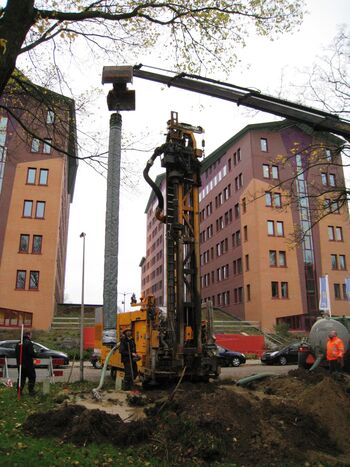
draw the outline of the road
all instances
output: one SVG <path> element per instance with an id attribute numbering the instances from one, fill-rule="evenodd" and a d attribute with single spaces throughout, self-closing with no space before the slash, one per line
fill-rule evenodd
<path id="1" fill-rule="evenodd" d="M 291 370 L 297 368 L 297 365 L 277 366 L 270 366 L 262 365 L 258 360 L 252 361 L 248 361 L 248 363 L 236 368 L 228 367 L 230 368 L 222 368 L 219 380 L 236 380 L 254 374 L 266 372 L 271 372 L 278 375 L 282 374 L 286 374 Z M 57 382 L 67 382 L 70 375 L 70 382 L 75 382 L 80 380 L 80 369 L 79 362 L 75 362 L 72 373 L 71 372 L 71 366 L 63 368 L 63 376 L 57 376 L 53 379 Z M 91 364 L 85 361 L 84 366 L 84 379 L 88 381 L 98 382 L 100 378 L 101 370 L 93 368 Z M 48 371 L 45 369 L 36 369 L 37 377 L 37 381 L 40 382 L 48 378 Z M 17 370 L 10 368 L 9 371 L 9 375 L 13 382 L 17 380 Z"/>

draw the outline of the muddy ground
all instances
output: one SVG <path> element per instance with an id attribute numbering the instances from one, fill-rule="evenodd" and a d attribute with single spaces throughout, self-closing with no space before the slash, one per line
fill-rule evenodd
<path id="1" fill-rule="evenodd" d="M 103 395 L 104 403 L 93 401 L 89 394 L 83 395 L 79 400 L 63 401 L 55 411 L 30 415 L 23 429 L 36 436 L 54 436 L 79 445 L 85 445 L 91 442 L 107 442 L 119 446 L 133 446 L 142 447 L 142 451 L 171 465 L 186 464 L 198 464 L 207 465 L 214 462 L 228 463 L 243 466 L 292 465 L 341 466 L 350 465 L 350 446 L 349 435 L 350 413 L 350 376 L 337 374 L 331 376 L 322 370 L 311 373 L 299 369 L 290 371 L 287 376 L 276 376 L 253 383 L 248 387 L 243 388 L 228 382 L 201 384 L 182 383 L 174 395 L 172 389 L 151 391 L 126 397 L 125 392 L 119 397 L 107 393 Z M 116 414 L 116 410 L 108 410 L 118 405 L 122 407 L 121 415 Z M 127 407 L 137 404 L 138 408 Z M 127 410 L 131 411 L 127 417 Z"/>

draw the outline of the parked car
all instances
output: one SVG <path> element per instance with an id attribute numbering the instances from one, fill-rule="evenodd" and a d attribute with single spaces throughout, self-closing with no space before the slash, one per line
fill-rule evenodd
<path id="1" fill-rule="evenodd" d="M 242 364 L 246 363 L 246 358 L 244 354 L 236 351 L 232 351 L 221 346 L 217 345 L 218 354 L 217 355 L 218 360 L 221 367 L 226 367 L 232 366 L 237 367 L 241 365 Z"/>
<path id="2" fill-rule="evenodd" d="M 100 353 L 94 352 L 91 354 L 90 361 L 90 362 L 94 368 L 99 369 L 103 368 L 102 367 L 101 357 Z"/>
<path id="3" fill-rule="evenodd" d="M 264 352 L 261 357 L 261 362 L 265 364 L 278 364 L 282 365 L 291 364 L 298 364 L 298 350 L 300 346 L 300 342 L 295 342 L 279 350 L 271 351 Z"/>
<path id="4" fill-rule="evenodd" d="M 33 343 L 34 349 L 37 355 L 38 360 L 45 359 L 51 357 L 57 359 L 63 359 L 63 365 L 69 365 L 69 358 L 67 354 L 59 351 L 49 349 L 41 344 L 36 342 L 32 341 Z M 16 358 L 15 349 L 16 345 L 20 340 L 7 340 L 5 341 L 0 341 L 0 357 Z M 34 366 L 38 367 L 42 366 L 39 362 Z M 59 365 L 53 365 L 56 366 L 61 366 Z"/>

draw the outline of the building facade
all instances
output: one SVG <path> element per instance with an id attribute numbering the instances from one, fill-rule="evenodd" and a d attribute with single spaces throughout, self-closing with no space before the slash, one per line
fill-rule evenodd
<path id="1" fill-rule="evenodd" d="M 31 97 L 27 93 L 14 95 L 10 93 L 3 98 L 4 109 L 9 108 L 11 112 L 2 111 L 0 115 L 0 327 L 17 327 L 23 325 L 37 329 L 49 329 L 56 305 L 63 302 L 69 211 L 69 206 L 72 201 L 77 167 L 75 118 L 74 101 L 41 88 L 31 85 L 34 90 Z"/>
<path id="2" fill-rule="evenodd" d="M 329 280 L 331 311 L 334 315 L 350 314 L 350 306 L 347 299 L 345 283 L 350 252 L 348 204 L 339 194 L 339 188 L 346 186 L 338 148 L 343 142 L 334 136 L 318 133 L 305 126 L 283 121 L 248 126 L 230 139 L 202 162 L 202 187 L 200 192 L 201 294 L 203 301 L 209 300 L 238 318 L 260 322 L 262 329 L 271 331 L 277 323 L 287 323 L 291 329 L 308 329 L 319 314 L 319 277 L 326 274 Z M 152 218 L 156 203 L 151 196 L 147 208 L 147 253 L 142 266 L 142 291 L 156 295 L 159 304 L 165 304 L 164 228 Z M 161 185 L 164 181 L 160 176 L 158 181 Z"/>

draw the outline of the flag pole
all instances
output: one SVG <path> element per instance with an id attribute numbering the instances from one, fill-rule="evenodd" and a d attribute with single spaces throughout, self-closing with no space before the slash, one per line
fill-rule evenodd
<path id="1" fill-rule="evenodd" d="M 24 330 L 24 326 L 22 323 L 21 328 L 21 335 L 20 344 L 19 363 L 18 381 L 17 388 L 17 399 L 20 400 L 21 396 L 21 382 L 22 368 L 23 348 L 23 338 Z"/>
<path id="2" fill-rule="evenodd" d="M 331 307 L 331 303 L 329 287 L 329 281 L 328 274 L 325 275 L 326 279 L 327 294 L 328 298 L 328 312 L 330 318 L 332 316 Z"/>

